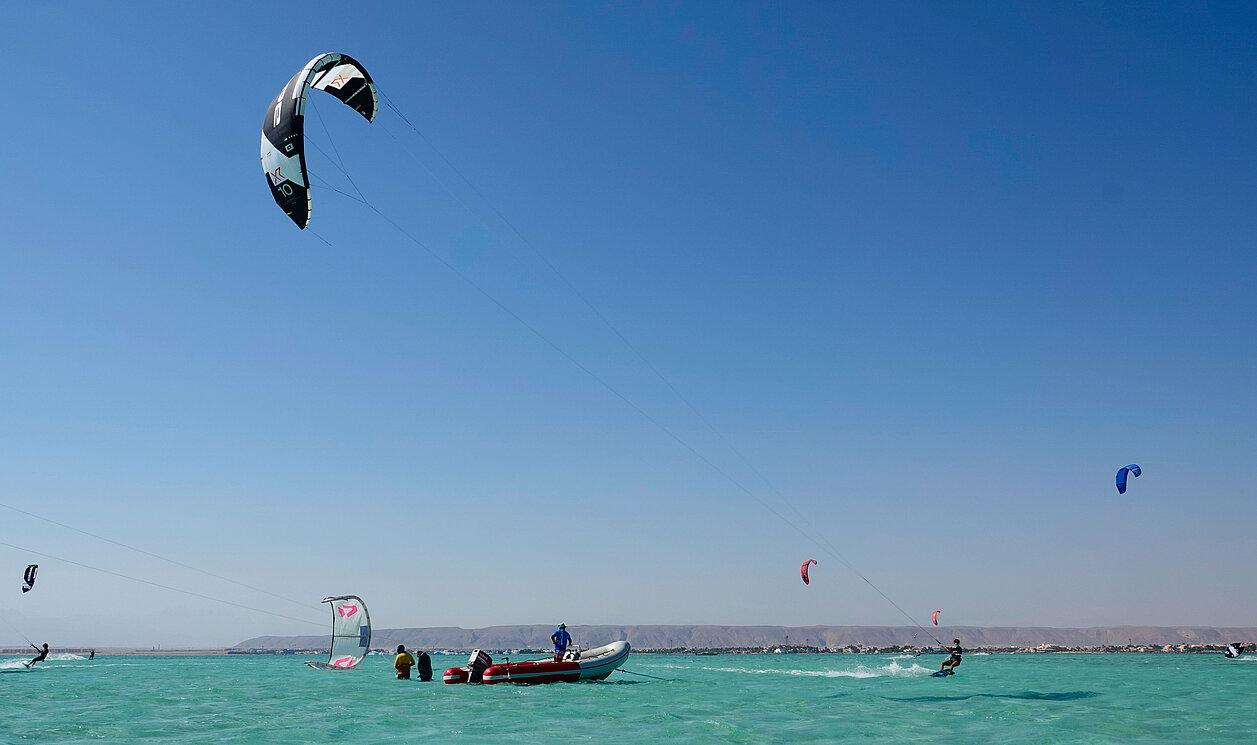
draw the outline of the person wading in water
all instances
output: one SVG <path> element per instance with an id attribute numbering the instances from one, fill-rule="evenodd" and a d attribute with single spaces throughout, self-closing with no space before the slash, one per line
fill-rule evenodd
<path id="1" fill-rule="evenodd" d="M 397 654 L 395 658 L 395 668 L 397 672 L 397 679 L 402 680 L 409 680 L 411 676 L 410 671 L 411 667 L 416 664 L 416 660 L 410 653 L 406 651 L 404 645 L 399 644 L 397 648 Z"/>

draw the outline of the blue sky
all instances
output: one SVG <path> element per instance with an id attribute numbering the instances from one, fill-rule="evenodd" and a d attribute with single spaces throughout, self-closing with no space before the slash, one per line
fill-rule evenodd
<path id="1" fill-rule="evenodd" d="M 2 103 L 0 301 L 0 502 L 268 591 L 258 593 L 2 508 L 0 564 L 11 569 L 1 641 L 36 635 L 58 644 L 228 644 L 261 633 L 318 633 L 324 594 L 361 593 L 380 627 L 544 623 L 904 624 L 907 619 L 859 580 L 859 571 L 922 623 L 938 607 L 952 624 L 1257 624 L 1257 597 L 1239 587 L 1253 563 L 1254 333 L 1256 17 L 1244 4 L 965 5 L 457 3 L 251 5 L 41 3 L 11 9 L 1 34 L 14 84 Z M 388 220 L 328 188 L 315 189 L 311 231 L 299 232 L 269 198 L 257 157 L 261 118 L 274 94 L 309 58 L 328 50 L 355 55 L 414 128 L 388 108 L 373 125 L 318 93 L 307 121 L 314 184 L 361 191 Z M 247 610 L 95 572 L 80 564 L 237 603 Z M 1123 497 L 1112 488 L 1115 469 L 1135 461 L 1145 470 Z M 21 568 L 41 563 L 39 591 L 19 594 Z M 796 576 L 807 557 L 819 559 L 808 588 Z"/>

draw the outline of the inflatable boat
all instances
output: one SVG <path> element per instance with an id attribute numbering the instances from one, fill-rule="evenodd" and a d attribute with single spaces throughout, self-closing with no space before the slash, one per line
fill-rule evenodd
<path id="1" fill-rule="evenodd" d="M 480 650 L 474 650 L 466 666 L 448 668 L 444 674 L 444 682 L 448 684 L 465 683 L 505 683 L 530 684 L 604 679 L 621 666 L 630 653 L 631 647 L 627 641 L 617 641 L 601 647 L 580 651 L 569 651 L 562 661 L 545 660 L 535 661 L 494 663 L 488 654 Z"/>

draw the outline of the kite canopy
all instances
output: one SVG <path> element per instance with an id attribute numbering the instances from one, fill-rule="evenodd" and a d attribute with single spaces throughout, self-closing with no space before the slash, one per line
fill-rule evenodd
<path id="1" fill-rule="evenodd" d="M 326 52 L 314 58 L 292 77 L 271 103 L 263 123 L 260 154 L 262 166 L 275 201 L 302 230 L 308 225 L 312 207 L 304 148 L 304 114 L 307 92 L 312 88 L 325 91 L 357 111 L 370 122 L 377 116 L 379 104 L 376 88 L 369 75 L 357 61 L 347 55 Z"/>
<path id="2" fill-rule="evenodd" d="M 1118 470 L 1116 476 L 1116 486 L 1119 494 L 1124 494 L 1127 487 L 1127 473 L 1137 477 L 1141 476 L 1141 468 L 1136 464 L 1130 464 Z"/>
<path id="3" fill-rule="evenodd" d="M 809 571 L 809 566 L 818 563 L 815 559 L 810 559 L 802 563 L 801 570 L 801 578 L 805 585 L 810 584 Z"/>
<path id="4" fill-rule="evenodd" d="M 327 663 L 308 661 L 305 664 L 318 669 L 349 669 L 358 665 L 366 655 L 369 648 L 371 635 L 369 616 L 365 603 L 359 597 L 351 595 L 325 598 L 322 602 L 329 603 L 333 614 L 333 625 L 330 656 Z"/>
<path id="5" fill-rule="evenodd" d="M 938 616 L 941 612 L 941 610 L 935 610 L 932 614 L 932 620 L 934 625 L 937 626 L 939 621 L 937 620 Z"/>
<path id="6" fill-rule="evenodd" d="M 37 564 L 32 564 L 27 566 L 24 573 L 24 584 L 22 588 L 22 592 L 25 593 L 33 589 L 35 583 L 38 566 Z"/>

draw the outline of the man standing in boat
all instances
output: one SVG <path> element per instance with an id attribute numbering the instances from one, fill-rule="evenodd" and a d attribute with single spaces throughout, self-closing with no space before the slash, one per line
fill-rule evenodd
<path id="1" fill-rule="evenodd" d="M 565 624 L 560 623 L 555 633 L 551 636 L 554 647 L 554 662 L 562 662 L 563 656 L 571 642 L 571 636 L 566 630 Z"/>

